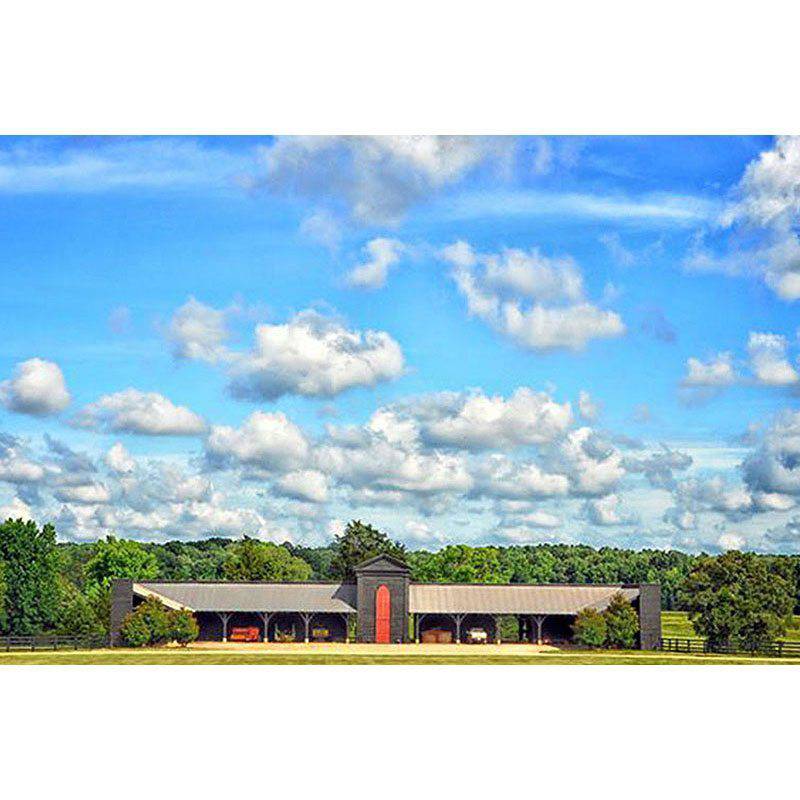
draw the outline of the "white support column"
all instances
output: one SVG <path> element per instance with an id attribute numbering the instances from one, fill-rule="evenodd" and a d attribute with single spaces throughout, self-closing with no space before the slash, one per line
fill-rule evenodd
<path id="1" fill-rule="evenodd" d="M 496 628 L 495 633 L 495 643 L 499 645 L 502 643 L 501 625 L 502 621 L 502 616 L 498 614 L 495 618 L 495 624 Z"/>
<path id="2" fill-rule="evenodd" d="M 546 615 L 538 615 L 533 617 L 537 627 L 537 634 L 536 642 L 539 646 L 542 644 L 542 632 L 543 624 L 546 618 Z"/>
<path id="3" fill-rule="evenodd" d="M 263 622 L 264 628 L 264 634 L 263 639 L 264 643 L 268 643 L 269 640 L 268 635 L 269 631 L 268 630 L 270 621 L 272 616 L 272 612 L 261 612 L 260 616 L 261 616 Z"/>
<path id="4" fill-rule="evenodd" d="M 313 615 L 310 613 L 304 613 L 300 616 L 302 616 L 304 623 L 304 642 L 309 644 L 310 638 L 310 620 Z"/>
<path id="5" fill-rule="evenodd" d="M 231 612 L 218 612 L 220 618 L 222 622 L 222 642 L 227 642 L 228 627 L 228 623 L 231 616 Z"/>

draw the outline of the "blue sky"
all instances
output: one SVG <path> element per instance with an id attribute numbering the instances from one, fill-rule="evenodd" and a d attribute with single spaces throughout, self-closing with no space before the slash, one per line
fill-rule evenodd
<path id="1" fill-rule="evenodd" d="M 91 539 L 109 532 L 145 539 L 191 538 L 208 533 L 322 544 L 352 516 L 370 520 L 413 547 L 437 547 L 450 542 L 514 544 L 553 541 L 714 551 L 731 548 L 794 552 L 800 550 L 800 460 L 797 302 L 800 298 L 800 145 L 796 139 L 764 137 L 524 138 L 10 138 L 0 139 L 0 321 L 0 512 L 54 521 L 63 539 Z"/>

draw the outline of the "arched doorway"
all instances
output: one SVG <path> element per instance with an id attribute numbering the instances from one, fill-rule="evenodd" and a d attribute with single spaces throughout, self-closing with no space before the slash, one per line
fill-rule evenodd
<path id="1" fill-rule="evenodd" d="M 390 643 L 391 639 L 391 602 L 389 589 L 385 584 L 381 584 L 376 591 L 375 606 L 375 641 L 378 643 Z"/>

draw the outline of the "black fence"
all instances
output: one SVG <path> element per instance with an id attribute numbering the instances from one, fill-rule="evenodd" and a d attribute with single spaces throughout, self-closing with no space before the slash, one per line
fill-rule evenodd
<path id="1" fill-rule="evenodd" d="M 109 646 L 107 637 L 89 636 L 30 635 L 32 636 L 8 636 L 0 637 L 0 651 L 25 650 L 29 651 L 44 650 L 73 650 L 101 648 Z"/>
<path id="2" fill-rule="evenodd" d="M 753 649 L 744 648 L 740 646 L 720 645 L 712 646 L 706 640 L 698 638 L 661 638 L 659 649 L 665 652 L 688 653 L 741 654 L 781 657 L 800 657 L 800 641 L 776 641 L 765 644 Z"/>

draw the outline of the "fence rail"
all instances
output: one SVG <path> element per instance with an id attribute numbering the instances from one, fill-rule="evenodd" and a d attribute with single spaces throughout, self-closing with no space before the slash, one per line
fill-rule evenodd
<path id="1" fill-rule="evenodd" d="M 9 652 L 13 650 L 25 650 L 34 651 L 38 650 L 89 649 L 104 647 L 108 645 L 106 637 L 89 636 L 37 635 L 28 636 L 6 636 L 0 637 L 0 649 Z"/>
<path id="2" fill-rule="evenodd" d="M 780 657 L 800 657 L 800 642 L 792 641 L 774 641 L 752 649 L 739 646 L 725 645 L 712 646 L 706 640 L 698 638 L 683 638 L 669 637 L 660 639 L 660 650 L 667 652 L 692 653 L 741 654 L 747 654 Z"/>

